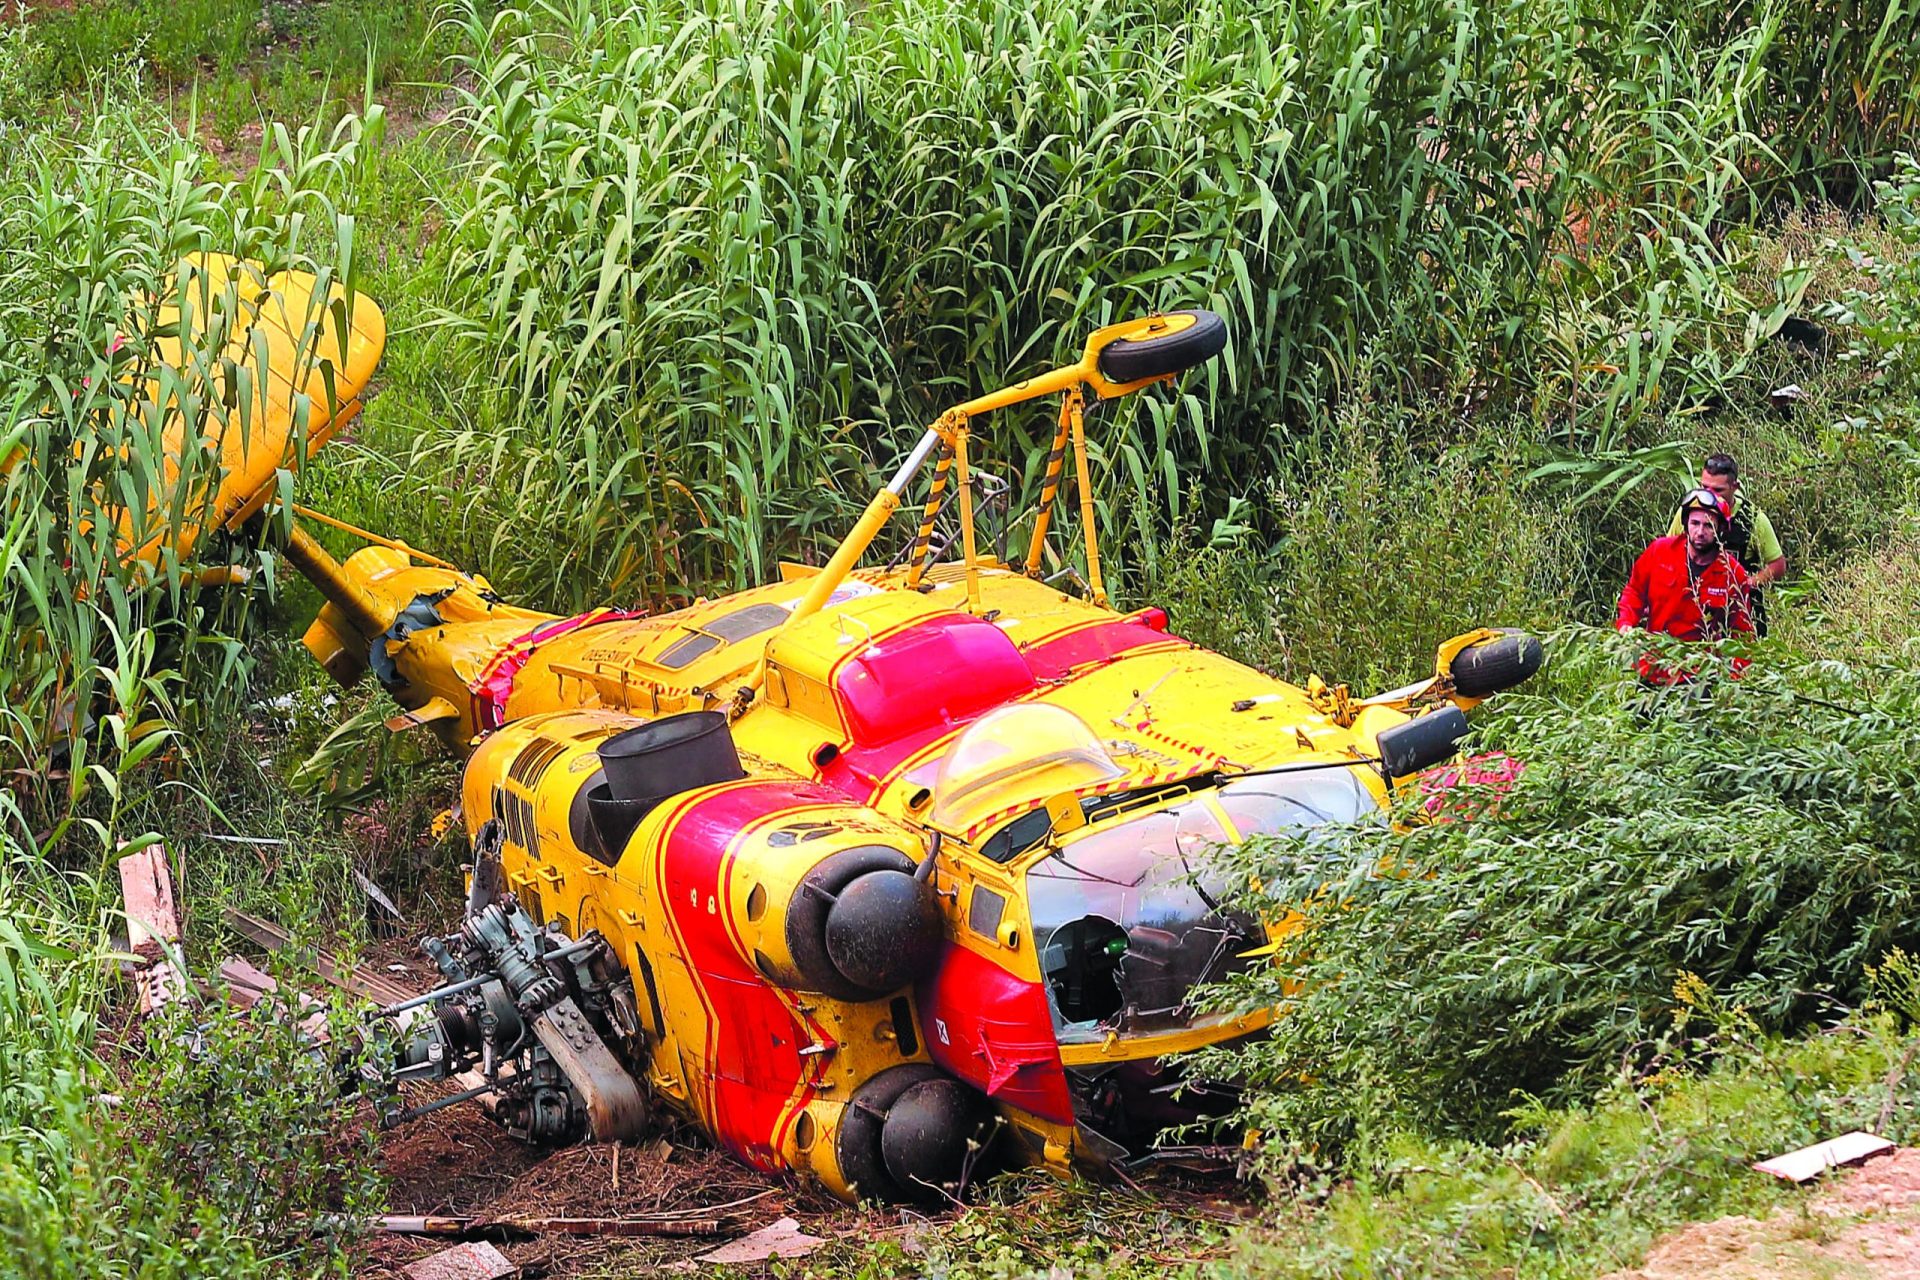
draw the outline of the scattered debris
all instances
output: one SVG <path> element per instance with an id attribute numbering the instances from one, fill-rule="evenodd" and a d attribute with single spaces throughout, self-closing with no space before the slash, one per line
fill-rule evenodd
<path id="1" fill-rule="evenodd" d="M 477 1242 L 460 1245 L 409 1264 L 403 1270 L 411 1280 L 503 1280 L 518 1273 L 518 1268 L 489 1243 Z"/>
<path id="2" fill-rule="evenodd" d="M 726 1218 L 665 1215 L 612 1218 L 538 1217 L 465 1215 L 409 1215 L 389 1214 L 372 1220 L 374 1230 L 394 1234 L 461 1237 L 487 1235 L 564 1235 L 620 1237 L 692 1237 L 721 1235 L 731 1228 Z"/>
<path id="3" fill-rule="evenodd" d="M 1874 1157 L 1895 1151 L 1896 1144 L 1879 1136 L 1862 1131 L 1856 1131 L 1753 1165 L 1755 1170 L 1797 1183 L 1804 1183 L 1830 1169 L 1858 1165 Z"/>
<path id="4" fill-rule="evenodd" d="M 390 897 L 374 882 L 357 868 L 352 868 L 351 874 L 354 881 L 365 896 L 369 904 L 368 919 L 377 934 L 391 936 L 404 921 L 404 915 Z"/>
<path id="5" fill-rule="evenodd" d="M 222 962 L 218 972 L 229 1002 L 243 1009 L 249 1009 L 277 992 L 278 985 L 275 979 L 244 959 L 229 957 Z"/>
<path id="6" fill-rule="evenodd" d="M 218 971 L 228 1002 L 244 1010 L 251 1010 L 265 1002 L 269 1010 L 278 1010 L 281 1006 L 277 996 L 279 988 L 275 979 L 244 959 L 229 956 L 222 963 Z M 312 996 L 302 993 L 297 997 L 301 1011 L 300 1030 L 314 1043 L 323 1044 L 329 1041 L 326 1010 Z"/>
<path id="7" fill-rule="evenodd" d="M 185 997 L 189 990 L 185 976 L 177 968 L 168 952 L 175 951 L 182 935 L 172 880 L 162 846 L 151 845 L 120 859 L 118 864 L 128 928 L 128 949 L 140 958 L 128 967 L 138 993 L 140 1014 L 149 1015 Z"/>
<path id="8" fill-rule="evenodd" d="M 698 1256 L 697 1261 L 709 1263 L 740 1263 L 762 1261 L 777 1257 L 793 1257 L 807 1254 L 828 1242 L 823 1238 L 809 1235 L 801 1230 L 797 1221 L 791 1217 L 782 1217 L 772 1224 L 740 1239 Z"/>
<path id="9" fill-rule="evenodd" d="M 1790 383 L 1769 391 L 1768 398 L 1770 406 L 1783 415 L 1790 414 L 1798 403 L 1806 399 L 1808 395 L 1805 389 L 1796 383 Z"/>
<path id="10" fill-rule="evenodd" d="M 472 1216 L 412 1215 L 388 1214 L 375 1218 L 371 1224 L 373 1230 L 396 1234 L 440 1236 L 459 1236 L 465 1234 L 478 1219 Z"/>
<path id="11" fill-rule="evenodd" d="M 319 974 L 329 983 L 384 1005 L 398 1003 L 417 994 L 413 989 L 398 983 L 371 969 L 348 967 L 329 951 L 305 953 Z M 291 935 L 270 921 L 230 908 L 225 911 L 225 923 L 266 950 L 293 950 Z"/>

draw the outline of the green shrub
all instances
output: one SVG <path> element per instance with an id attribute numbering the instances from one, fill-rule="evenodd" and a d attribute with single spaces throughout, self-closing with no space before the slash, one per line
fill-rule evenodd
<path id="1" fill-rule="evenodd" d="M 1407 1124 L 1426 1132 L 1491 1134 L 1517 1090 L 1560 1097 L 1605 1079 L 1659 1031 L 1677 974 L 1692 971 L 1769 1027 L 1790 1027 L 1863 993 L 1864 971 L 1890 946 L 1916 944 L 1913 887 L 1920 879 L 1920 757 L 1912 749 L 1912 724 L 1920 709 L 1920 667 L 1853 668 L 1831 663 L 1780 666 L 1763 650 L 1743 680 L 1654 695 L 1642 692 L 1625 672 L 1643 641 L 1567 635 L 1553 645 L 1553 672 L 1540 689 L 1503 695 L 1499 712 L 1477 732 L 1478 747 L 1506 751 L 1526 764 L 1513 792 L 1476 817 L 1395 826 L 1369 825 L 1256 845 L 1240 857 L 1267 912 L 1301 903 L 1311 923 L 1285 943 L 1278 961 L 1223 993 L 1224 1001 L 1281 1008 L 1271 1040 L 1233 1060 L 1258 1090 L 1252 1110 L 1282 1132 L 1333 1143 L 1372 1123 Z"/>
<path id="2" fill-rule="evenodd" d="M 1754 1035 L 1731 1010 L 1689 988 L 1691 1023 L 1676 1028 L 1653 1075 L 1610 1081 L 1589 1104 L 1558 1109 L 1525 1099 L 1512 1111 L 1513 1139 L 1489 1144 L 1441 1140 L 1412 1132 L 1381 1134 L 1341 1182 L 1294 1167 L 1295 1191 L 1263 1224 L 1241 1234 L 1237 1254 L 1208 1274 L 1296 1280 L 1360 1277 L 1485 1277 L 1490 1280 L 1580 1280 L 1634 1266 L 1656 1236 L 1682 1222 L 1745 1213 L 1764 1218 L 1775 1205 L 1801 1211 L 1783 1184 L 1752 1172 L 1751 1161 L 1863 1127 L 1910 1141 L 1920 1089 L 1904 1066 L 1916 1043 L 1896 1016 L 1857 1017 L 1834 1033 L 1789 1040 Z M 1779 1235 L 1800 1235 L 1791 1218 Z"/>
<path id="3" fill-rule="evenodd" d="M 1245 506 L 1241 519 L 1282 533 L 1270 546 L 1253 531 L 1217 530 L 1203 547 L 1190 535 L 1159 557 L 1165 568 L 1142 598 L 1169 606 L 1175 632 L 1299 683 L 1314 673 L 1372 692 L 1431 674 L 1434 652 L 1445 638 L 1483 626 L 1551 627 L 1568 609 L 1585 560 L 1563 512 L 1530 496 L 1511 460 L 1517 450 L 1496 431 L 1484 428 L 1435 459 L 1422 457 L 1397 439 L 1400 414 L 1371 405 L 1364 421 L 1358 412 L 1345 414 L 1311 456 L 1298 456 Z"/>

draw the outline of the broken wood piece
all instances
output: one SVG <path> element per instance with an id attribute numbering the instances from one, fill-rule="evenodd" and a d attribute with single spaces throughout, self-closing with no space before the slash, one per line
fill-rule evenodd
<path id="1" fill-rule="evenodd" d="M 139 1013 L 149 1015 L 183 998 L 188 990 L 186 977 L 175 965 L 169 951 L 176 947 L 182 935 L 172 880 L 163 848 L 156 843 L 119 859 L 118 868 L 123 890 L 123 904 L 128 926 L 128 949 L 138 957 L 127 969 L 136 987 Z"/>
<path id="2" fill-rule="evenodd" d="M 1832 1168 L 1852 1166 L 1895 1150 L 1896 1144 L 1886 1139 L 1864 1131 L 1854 1132 L 1755 1164 L 1753 1169 L 1796 1183 L 1803 1183 Z"/>
<path id="3" fill-rule="evenodd" d="M 220 965 L 218 975 L 225 987 L 229 1002 L 243 1009 L 249 1009 L 277 992 L 277 982 L 272 977 L 242 958 L 228 957 Z"/>
<path id="4" fill-rule="evenodd" d="M 475 1242 L 456 1246 L 408 1264 L 402 1271 L 413 1280 L 503 1280 L 518 1273 L 518 1268 L 491 1244 L 484 1242 Z"/>
<path id="5" fill-rule="evenodd" d="M 331 984 L 384 1005 L 404 1001 L 418 993 L 372 970 L 348 966 L 330 952 L 301 950 L 300 954 L 311 961 L 316 971 Z M 227 924 L 245 937 L 268 950 L 293 950 L 291 936 L 276 924 L 229 907 L 224 914 Z"/>
<path id="6" fill-rule="evenodd" d="M 373 1230 L 394 1234 L 442 1236 L 460 1236 L 470 1230 L 476 1219 L 469 1216 L 401 1215 L 390 1214 L 376 1217 L 371 1224 Z"/>
<path id="7" fill-rule="evenodd" d="M 136 950 L 146 943 L 156 941 L 178 943 L 181 933 L 171 875 L 161 845 L 150 845 L 119 860 L 118 865 L 129 928 L 129 950 Z"/>
<path id="8" fill-rule="evenodd" d="M 737 1240 L 698 1256 L 697 1261 L 712 1263 L 740 1263 L 762 1261 L 777 1257 L 794 1257 L 809 1253 L 827 1243 L 825 1239 L 809 1235 L 801 1230 L 796 1220 L 790 1217 L 782 1217 L 772 1224 Z"/>
<path id="9" fill-rule="evenodd" d="M 264 1004 L 269 1012 L 284 1013 L 284 1006 L 279 998 L 277 981 L 244 959 L 228 956 L 218 970 L 228 1002 L 241 1009 L 251 1011 Z M 328 1043 L 327 1011 L 317 999 L 303 992 L 298 995 L 300 1030 L 317 1044 Z"/>
<path id="10" fill-rule="evenodd" d="M 460 1237 L 491 1232 L 536 1235 L 552 1234 L 617 1237 L 696 1237 L 723 1234 L 729 1226 L 722 1218 L 668 1217 L 604 1218 L 434 1216 L 410 1215 L 383 1215 L 372 1221 L 373 1228 L 386 1233 Z"/>
<path id="11" fill-rule="evenodd" d="M 728 1224 L 716 1218 L 659 1219 L 537 1218 L 490 1218 L 482 1225 L 538 1235 L 545 1234 L 621 1237 L 696 1237 L 723 1234 Z"/>

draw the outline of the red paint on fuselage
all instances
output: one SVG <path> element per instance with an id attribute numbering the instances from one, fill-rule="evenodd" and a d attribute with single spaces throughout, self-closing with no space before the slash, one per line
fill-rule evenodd
<path id="1" fill-rule="evenodd" d="M 659 847 L 658 881 L 692 978 L 707 1009 L 702 1071 L 708 1076 L 708 1120 L 715 1136 L 747 1163 L 766 1170 L 782 1167 L 779 1154 L 796 1092 L 811 1093 L 815 1077 L 799 1050 L 806 1044 L 825 1041 L 824 1033 L 808 1028 L 777 991 L 743 959 L 731 923 L 729 872 L 741 844 L 752 831 L 774 817 L 803 814 L 815 805 L 843 803 L 841 796 L 807 783 L 747 782 L 723 786 L 693 801 L 675 818 Z"/>
<path id="2" fill-rule="evenodd" d="M 1039 983 L 1026 981 L 980 954 L 949 943 L 933 976 L 918 987 L 918 1003 L 929 1056 L 941 1067 L 999 1101 L 1061 1124 L 1074 1124 L 1071 1100 L 1046 996 Z"/>
<path id="3" fill-rule="evenodd" d="M 867 648 L 869 652 L 884 645 L 902 660 L 899 671 L 876 659 L 863 668 L 846 659 L 835 666 L 832 679 L 852 725 L 863 729 L 819 772 L 820 780 L 857 802 L 871 805 L 896 773 L 921 754 L 996 707 L 1034 698 L 1042 681 L 1061 681 L 1149 648 L 1184 649 L 1189 644 L 1144 620 L 1102 621 L 1084 625 L 1018 651 L 993 625 L 971 620 L 965 630 L 955 632 L 956 620 L 967 615 L 940 615 L 891 633 Z M 916 661 L 959 643 L 970 646 L 982 661 L 971 666 L 951 664 L 930 670 L 903 662 L 910 655 Z M 871 704 L 896 687 L 902 696 L 936 700 L 933 713 L 892 714 Z M 994 678 L 976 684 L 976 674 L 991 656 Z M 868 671 L 875 666 L 897 679 L 873 680 Z M 854 702 L 869 703 L 863 715 L 853 715 Z M 1009 669 L 1008 658 L 1021 662 L 1024 674 Z M 928 636 L 939 636 L 940 646 L 923 643 Z M 962 697 L 941 691 L 965 687 Z"/>
<path id="4" fill-rule="evenodd" d="M 1170 650 L 1192 647 L 1190 643 L 1153 627 L 1146 622 L 1128 619 L 1095 623 L 1030 646 L 1023 653 L 1027 666 L 1038 681 L 1058 680 L 1089 666 L 1102 666 L 1120 657 L 1154 646 L 1162 646 Z"/>

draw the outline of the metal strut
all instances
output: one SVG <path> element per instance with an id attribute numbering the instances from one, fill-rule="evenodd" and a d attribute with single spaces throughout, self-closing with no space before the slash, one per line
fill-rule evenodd
<path id="1" fill-rule="evenodd" d="M 1063 397 L 1057 430 L 1048 458 L 1043 488 L 1024 568 L 1025 575 L 1040 579 L 1043 571 L 1043 555 L 1054 504 L 1059 493 L 1074 412 L 1083 402 L 1083 394 L 1077 387 L 1068 391 Z"/>
<path id="2" fill-rule="evenodd" d="M 943 437 L 941 447 L 910 561 L 910 567 L 906 585 L 909 590 L 917 590 L 933 558 L 932 537 L 955 455 L 952 445 Z"/>
<path id="3" fill-rule="evenodd" d="M 1094 498 L 1091 484 L 1084 429 L 1084 403 L 1077 388 L 1067 394 L 1065 412 L 1070 421 L 1083 526 L 1089 584 L 1092 590 L 1092 603 L 1104 608 L 1108 603 L 1100 568 Z"/>

